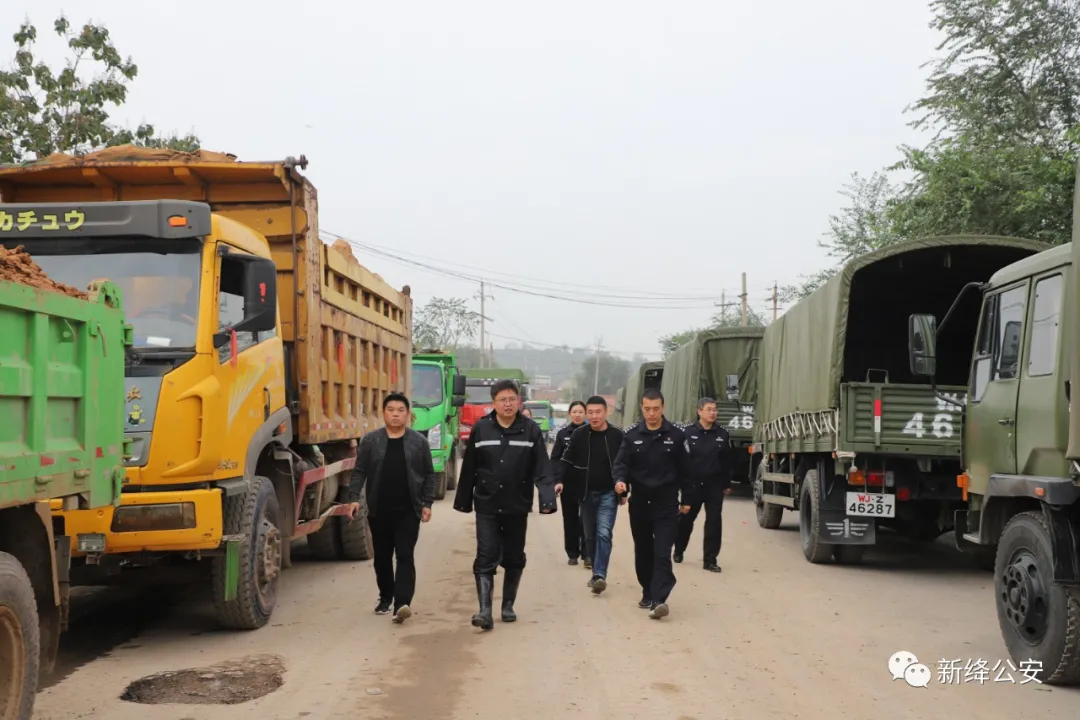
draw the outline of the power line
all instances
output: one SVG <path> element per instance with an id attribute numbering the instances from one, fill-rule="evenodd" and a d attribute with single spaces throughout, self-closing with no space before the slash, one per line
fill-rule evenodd
<path id="1" fill-rule="evenodd" d="M 359 250 L 412 266 L 425 268 L 443 275 L 476 282 L 483 280 L 493 286 L 512 291 L 557 299 L 577 300 L 581 298 L 596 298 L 602 300 L 624 300 L 650 304 L 634 304 L 633 307 L 664 309 L 656 303 L 695 303 L 691 306 L 670 307 L 670 309 L 688 309 L 692 307 L 705 307 L 704 303 L 714 300 L 718 291 L 705 295 L 676 295 L 643 291 L 630 294 L 617 294 L 616 291 L 625 292 L 625 288 L 613 288 L 592 283 L 568 283 L 487 270 L 449 261 L 435 260 L 399 250 L 391 251 L 372 244 L 349 239 L 332 232 L 323 230 L 326 235 L 343 240 Z M 593 304 L 621 307 L 627 304 L 597 301 Z M 469 271 L 453 270 L 453 265 Z M 439 262 L 437 267 L 424 260 Z M 613 292 L 595 292 L 607 288 Z M 501 279 L 498 275 L 520 281 Z M 499 284 L 504 283 L 514 282 L 513 286 Z M 572 293 L 573 297 L 567 297 L 565 293 Z M 551 293 L 564 293 L 557 296 Z"/>
<path id="2" fill-rule="evenodd" d="M 587 350 L 592 349 L 584 345 L 573 345 L 566 343 L 556 344 L 488 332 L 488 336 L 532 345 L 542 346 L 554 349 L 568 348 L 572 350 Z M 634 351 L 604 350 L 609 355 L 638 355 L 653 356 L 662 355 L 665 353 L 658 351 Z"/>
<path id="3" fill-rule="evenodd" d="M 340 238 L 356 248 L 379 256 L 387 260 L 413 266 L 437 274 L 473 283 L 483 282 L 490 286 L 521 294 L 586 305 L 633 309 L 658 310 L 686 310 L 708 308 L 711 304 L 665 305 L 656 305 L 657 300 L 649 298 L 636 298 L 648 302 L 635 304 L 626 302 L 618 303 L 552 294 L 551 292 L 539 292 L 496 282 L 477 276 L 471 276 L 442 268 L 363 245 L 344 238 Z"/>

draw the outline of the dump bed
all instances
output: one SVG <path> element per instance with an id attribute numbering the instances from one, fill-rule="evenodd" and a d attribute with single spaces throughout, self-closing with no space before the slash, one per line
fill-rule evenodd
<path id="1" fill-rule="evenodd" d="M 79 496 L 73 507 L 88 509 L 116 503 L 123 479 L 124 447 L 124 385 L 126 333 L 119 289 L 107 282 L 93 288 L 86 299 L 23 283 L 11 281 L 9 256 L 0 248 L 0 317 L 0 509 L 49 499 Z M 6 240 L 0 226 L 0 245 Z"/>
<path id="2" fill-rule="evenodd" d="M 59 154 L 28 166 L 0 168 L 0 194 L 5 202 L 24 202 L 177 199 L 207 202 L 214 212 L 242 223 L 265 236 L 278 271 L 280 313 L 289 382 L 287 397 L 296 419 L 297 438 L 303 443 L 318 443 L 355 437 L 381 424 L 381 400 L 391 391 L 411 392 L 411 301 L 407 287 L 399 292 L 358 263 L 344 239 L 327 246 L 319 237 L 317 191 L 296 169 L 306 166 L 306 159 L 264 162 L 238 162 L 234 156 L 204 151 L 189 153 L 124 146 L 104 150 L 78 158 Z"/>
<path id="3" fill-rule="evenodd" d="M 757 358 L 765 328 L 757 327 L 734 327 L 703 331 L 666 358 L 662 380 L 666 416 L 673 422 L 689 423 L 697 420 L 697 403 L 701 397 L 711 397 L 717 401 L 717 423 L 726 428 L 733 438 L 749 440 L 752 436 L 753 422 L 753 406 L 757 396 L 758 378 Z M 727 378 L 730 374 L 739 378 L 738 402 L 729 400 L 727 394 Z"/>

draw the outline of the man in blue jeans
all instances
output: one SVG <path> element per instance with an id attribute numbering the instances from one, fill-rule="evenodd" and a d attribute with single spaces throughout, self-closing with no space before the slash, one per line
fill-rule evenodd
<path id="1" fill-rule="evenodd" d="M 615 494 L 612 466 L 623 438 L 623 432 L 607 423 L 608 407 L 604 397 L 592 396 L 586 402 L 587 425 L 574 431 L 561 460 L 579 471 L 585 482 L 580 508 L 588 555 L 593 558 L 592 577 L 588 584 L 594 594 L 599 595 L 607 588 L 606 575 L 612 548 L 612 536 L 618 507 L 623 501 Z M 556 484 L 556 492 L 562 492 L 562 484 Z"/>

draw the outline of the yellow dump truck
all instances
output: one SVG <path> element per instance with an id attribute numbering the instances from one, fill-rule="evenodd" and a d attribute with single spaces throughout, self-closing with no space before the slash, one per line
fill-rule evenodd
<path id="1" fill-rule="evenodd" d="M 72 583 L 91 584 L 146 566 L 207 565 L 220 622 L 231 629 L 253 629 L 265 625 L 275 607 L 280 570 L 290 564 L 290 542 L 305 535 L 317 559 L 365 560 L 372 547 L 364 516 L 350 522 L 344 502 L 359 437 L 381 424 L 381 400 L 392 391 L 411 393 L 411 303 L 408 286 L 399 292 L 357 262 L 345 241 L 329 246 L 319 239 L 316 189 L 300 172 L 308 161 L 238 162 L 235 157 L 203 151 L 189 154 L 124 146 L 77 157 L 58 155 L 29 165 L 0 168 L 0 201 L 47 218 L 108 203 L 159 208 L 161 226 L 178 230 L 157 236 L 80 234 L 76 228 L 53 237 L 7 238 L 25 245 L 52 279 L 79 288 L 104 277 L 120 287 L 134 341 L 126 356 L 125 429 L 131 444 L 120 506 L 89 510 L 52 507 L 72 545 Z"/>

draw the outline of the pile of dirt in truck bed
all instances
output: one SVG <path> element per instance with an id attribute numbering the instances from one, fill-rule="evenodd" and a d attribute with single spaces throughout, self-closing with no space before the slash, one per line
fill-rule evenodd
<path id="1" fill-rule="evenodd" d="M 10 250 L 0 245 L 0 281 L 9 281 L 48 291 L 57 292 L 74 298 L 87 299 L 88 294 L 75 288 L 53 281 L 20 245 Z"/>

